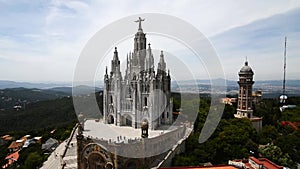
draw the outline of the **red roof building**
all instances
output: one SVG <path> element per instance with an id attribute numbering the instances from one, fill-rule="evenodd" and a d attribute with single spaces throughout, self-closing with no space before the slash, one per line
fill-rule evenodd
<path id="1" fill-rule="evenodd" d="M 13 163 L 18 160 L 19 156 L 19 152 L 17 151 L 7 156 L 5 159 L 9 161 L 8 162 L 6 165 L 2 166 L 3 169 L 7 168 Z"/>
<path id="2" fill-rule="evenodd" d="M 249 157 L 249 159 L 243 160 L 229 160 L 228 164 L 231 165 L 233 165 L 239 168 L 250 169 L 283 169 L 284 167 L 276 164 L 266 158 L 258 158 L 258 159 L 254 157 Z"/>
<path id="3" fill-rule="evenodd" d="M 17 141 L 13 141 L 9 146 L 8 149 L 12 152 L 17 151 L 21 149 L 24 143 L 22 142 L 18 142 L 18 139 Z"/>
<path id="4" fill-rule="evenodd" d="M 206 166 L 190 167 L 178 167 L 162 168 L 158 168 L 161 169 L 237 169 L 237 167 L 230 165 L 217 165 L 213 166 Z"/>
<path id="5" fill-rule="evenodd" d="M 9 135 L 5 135 L 1 137 L 3 140 L 7 141 L 11 141 L 13 138 Z"/>

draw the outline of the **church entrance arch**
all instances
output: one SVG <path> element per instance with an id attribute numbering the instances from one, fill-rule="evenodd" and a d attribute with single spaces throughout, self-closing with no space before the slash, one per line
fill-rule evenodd
<path id="1" fill-rule="evenodd" d="M 106 164 L 106 160 L 105 159 L 101 154 L 97 153 L 91 153 L 88 158 L 88 168 L 91 169 L 105 169 Z"/>
<path id="2" fill-rule="evenodd" d="M 131 160 L 127 161 L 125 165 L 127 169 L 135 169 L 139 167 L 138 162 L 137 160 Z"/>
<path id="3" fill-rule="evenodd" d="M 124 126 L 130 126 L 131 128 L 132 124 L 132 117 L 130 115 L 126 114 L 122 116 L 122 122 Z"/>
<path id="4" fill-rule="evenodd" d="M 108 118 L 108 122 L 107 120 L 108 124 L 114 124 L 114 119 L 113 115 L 109 115 Z"/>

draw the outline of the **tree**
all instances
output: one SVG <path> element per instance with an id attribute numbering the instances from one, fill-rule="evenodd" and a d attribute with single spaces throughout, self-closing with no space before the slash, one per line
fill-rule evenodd
<path id="1" fill-rule="evenodd" d="M 216 140 L 217 150 L 216 162 L 219 163 L 226 163 L 228 160 L 233 159 L 239 159 L 246 158 L 250 155 L 250 151 L 257 153 L 257 149 L 258 145 L 251 139 L 256 137 L 256 132 L 254 128 L 252 127 L 251 122 L 247 119 L 233 119 L 229 120 L 229 125 L 222 127 L 223 131 L 221 131 L 215 139 Z"/>
<path id="2" fill-rule="evenodd" d="M 234 118 L 235 109 L 232 105 L 226 104 L 225 105 L 222 118 L 225 119 L 230 119 Z"/>
<path id="3" fill-rule="evenodd" d="M 281 148 L 282 152 L 287 153 L 288 153 L 291 158 L 293 162 L 298 163 L 300 162 L 300 130 L 298 130 L 290 134 L 286 135 L 282 135 L 275 140 L 274 143 L 275 144 L 279 147 Z"/>
<path id="4" fill-rule="evenodd" d="M 6 164 L 7 162 L 7 160 L 4 160 L 7 155 L 8 155 L 9 151 L 7 147 L 9 146 L 8 142 L 7 144 L 1 145 L 0 148 L 1 152 L 0 150 L 0 166 L 2 166 Z"/>
<path id="5" fill-rule="evenodd" d="M 265 144 L 270 143 L 274 140 L 278 138 L 279 134 L 277 128 L 274 126 L 270 125 L 266 125 L 264 126 L 263 126 L 262 130 L 258 133 L 259 135 L 259 143 L 264 145 Z"/>
<path id="6" fill-rule="evenodd" d="M 228 160 L 246 158 L 250 155 L 250 151 L 255 152 L 255 155 L 258 154 L 258 146 L 255 139 L 257 138 L 257 133 L 248 119 L 233 119 L 225 120 L 227 119 L 222 119 L 219 124 L 213 135 L 205 142 L 199 145 L 198 139 L 201 131 L 195 130 L 194 134 L 189 137 L 186 142 L 186 153 L 181 155 L 173 159 L 173 164 L 184 166 L 187 162 L 190 165 L 198 165 L 207 162 L 211 162 L 217 164 L 223 163 L 227 163 Z M 202 120 L 198 119 L 199 126 L 203 124 Z"/>
<path id="7" fill-rule="evenodd" d="M 43 157 L 38 154 L 40 153 L 35 152 L 33 152 L 29 154 L 24 164 L 24 169 L 31 169 L 36 168 L 41 166 L 43 162 Z"/>
<path id="8" fill-rule="evenodd" d="M 265 146 L 259 148 L 259 152 L 263 157 L 267 158 L 272 161 L 276 163 L 277 164 L 285 166 L 293 166 L 293 162 L 290 157 L 287 153 L 283 153 L 280 148 L 280 147 L 277 146 L 272 144 L 269 144 Z"/>

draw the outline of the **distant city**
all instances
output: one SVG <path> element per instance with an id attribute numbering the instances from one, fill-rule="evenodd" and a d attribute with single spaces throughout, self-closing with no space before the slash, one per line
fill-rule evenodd
<path id="1" fill-rule="evenodd" d="M 72 83 L 70 82 L 37 83 L 27 82 L 21 82 L 0 80 L 0 89 L 13 88 L 19 88 L 21 87 L 31 89 L 36 88 L 38 89 L 60 91 L 64 92 L 70 95 L 72 94 Z M 185 80 L 178 82 L 174 81 L 171 86 L 171 91 L 174 92 L 203 93 L 210 93 L 210 86 L 211 80 Z M 254 90 L 262 90 L 264 97 L 271 97 L 278 96 L 282 91 L 282 80 L 258 80 L 260 81 L 255 81 Z M 291 96 L 300 96 L 300 80 L 286 80 L 286 92 Z M 94 90 L 99 91 L 103 89 L 103 81 L 95 81 L 95 87 L 86 85 L 82 86 L 82 92 L 86 94 L 93 92 Z M 235 95 L 238 91 L 238 85 L 237 81 L 230 80 L 226 80 L 227 94 L 231 95 Z M 223 79 L 212 79 L 212 81 L 220 81 Z M 198 88 L 193 84 L 198 83 Z M 177 84 L 180 82 L 180 89 Z M 89 81 L 87 84 L 91 84 Z"/>

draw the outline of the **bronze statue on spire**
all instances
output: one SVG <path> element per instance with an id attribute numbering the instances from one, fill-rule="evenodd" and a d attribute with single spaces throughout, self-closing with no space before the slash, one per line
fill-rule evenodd
<path id="1" fill-rule="evenodd" d="M 143 20 L 140 16 L 139 19 L 133 22 L 139 22 L 139 26 L 138 30 L 139 30 L 143 31 L 142 30 L 141 22 L 146 20 L 144 18 Z"/>

